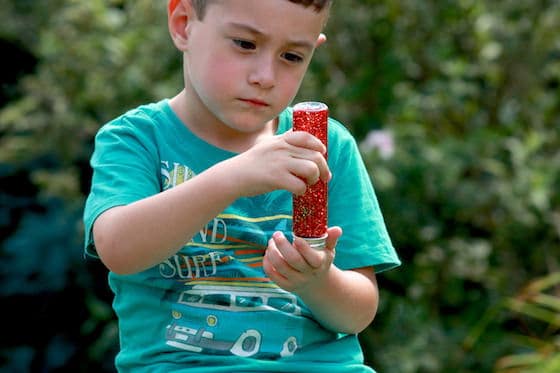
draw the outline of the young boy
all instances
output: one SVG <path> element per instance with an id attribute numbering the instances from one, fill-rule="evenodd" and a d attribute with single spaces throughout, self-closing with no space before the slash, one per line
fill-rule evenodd
<path id="1" fill-rule="evenodd" d="M 368 326 L 375 316 L 379 297 L 375 274 L 400 264 L 388 236 L 369 178 L 351 134 L 338 122 L 329 119 L 328 165 L 325 146 L 316 138 L 304 132 L 291 131 L 291 103 L 295 96 L 315 49 L 327 39 L 321 34 L 329 13 L 329 1 L 265 0 L 171 0 L 168 5 L 168 28 L 175 46 L 184 56 L 184 89 L 174 97 L 137 108 L 106 124 L 97 135 L 91 163 L 94 170 L 91 192 L 85 207 L 86 253 L 100 258 L 110 271 L 109 282 L 115 295 L 113 306 L 119 321 L 121 349 L 116 359 L 116 367 L 122 372 L 312 372 L 372 372 L 365 364 L 356 334 Z M 329 224 L 326 248 L 318 251 L 292 236 L 292 194 L 300 194 L 320 179 L 329 182 Z"/>

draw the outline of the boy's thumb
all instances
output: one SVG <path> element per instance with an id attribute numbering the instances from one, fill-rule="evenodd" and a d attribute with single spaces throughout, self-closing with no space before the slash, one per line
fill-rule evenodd
<path id="1" fill-rule="evenodd" d="M 328 236 L 326 242 L 326 248 L 329 250 L 334 250 L 336 246 L 338 240 L 342 234 L 342 228 L 338 227 L 339 226 L 335 226 L 333 227 L 329 227 L 327 230 Z"/>

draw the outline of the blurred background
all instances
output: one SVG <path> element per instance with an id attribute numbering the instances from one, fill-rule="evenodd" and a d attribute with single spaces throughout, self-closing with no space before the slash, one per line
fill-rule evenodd
<path id="1" fill-rule="evenodd" d="M 560 0 L 337 0 L 327 29 L 328 43 L 318 50 L 297 100 L 319 100 L 328 103 L 332 115 L 346 124 L 358 140 L 376 189 L 389 231 L 403 263 L 402 267 L 378 276 L 382 301 L 375 321 L 361 336 L 368 363 L 380 372 L 560 372 Z M 118 334 L 103 266 L 83 258 L 83 228 L 81 217 L 91 175 L 89 163 L 95 133 L 103 123 L 137 105 L 172 96 L 182 88 L 181 61 L 168 36 L 164 0 L 1 0 L 0 13 L 0 85 L 0 291 L 3 328 L 0 334 L 0 370 L 7 372 L 112 372 Z"/>

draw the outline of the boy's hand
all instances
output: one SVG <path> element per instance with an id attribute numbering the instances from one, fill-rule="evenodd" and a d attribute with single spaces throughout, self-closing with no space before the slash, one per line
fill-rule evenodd
<path id="1" fill-rule="evenodd" d="M 313 185 L 320 179 L 326 181 L 330 179 L 331 175 L 325 158 L 326 148 L 319 139 L 303 131 L 290 131 L 280 135 L 271 137 L 259 142 L 248 150 L 229 160 L 233 165 L 236 171 L 234 176 L 241 189 L 238 194 L 244 196 L 252 196 L 280 189 L 299 195 L 304 193 L 308 185 Z"/>
<path id="2" fill-rule="evenodd" d="M 264 272 L 279 286 L 285 290 L 301 295 L 323 285 L 326 277 L 334 259 L 336 242 L 342 233 L 341 227 L 332 227 L 327 230 L 328 236 L 325 249 L 321 250 L 312 249 L 302 238 L 296 238 L 293 244 L 293 246 L 281 232 L 275 232 L 270 240 L 263 261 Z"/>

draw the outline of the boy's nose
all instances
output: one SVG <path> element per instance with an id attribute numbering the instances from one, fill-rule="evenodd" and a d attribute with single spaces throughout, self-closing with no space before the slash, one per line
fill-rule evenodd
<path id="1" fill-rule="evenodd" d="M 272 88 L 275 84 L 275 70 L 274 63 L 271 58 L 260 58 L 256 60 L 252 70 L 248 78 L 249 83 L 253 85 L 258 85 L 262 88 L 267 89 Z"/>

